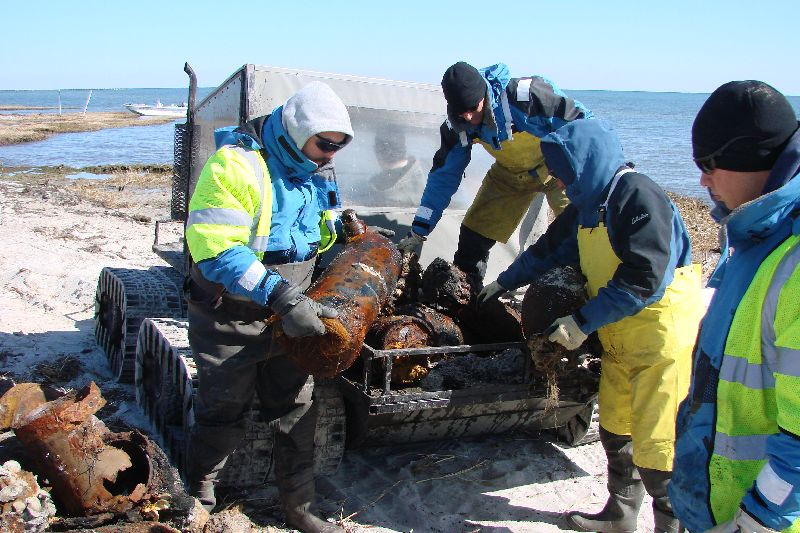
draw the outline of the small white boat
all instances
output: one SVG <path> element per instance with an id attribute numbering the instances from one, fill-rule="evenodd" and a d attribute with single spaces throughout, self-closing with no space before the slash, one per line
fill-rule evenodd
<path id="1" fill-rule="evenodd" d="M 173 104 L 169 105 L 164 105 L 158 100 L 155 105 L 141 104 L 124 104 L 124 107 L 133 113 L 142 116 L 176 117 L 186 117 L 187 111 L 187 107 L 185 104 L 177 105 Z"/>

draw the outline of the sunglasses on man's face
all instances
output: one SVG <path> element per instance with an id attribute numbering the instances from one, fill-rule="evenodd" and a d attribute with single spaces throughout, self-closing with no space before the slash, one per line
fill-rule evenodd
<path id="1" fill-rule="evenodd" d="M 331 140 L 316 134 L 316 144 L 317 148 L 323 152 L 330 153 L 339 151 L 347 145 L 349 139 L 345 136 L 345 140 L 339 143 L 335 142 Z"/>
<path id="2" fill-rule="evenodd" d="M 698 169 L 704 174 L 710 174 L 713 170 L 717 168 L 716 159 L 723 154 L 725 150 L 729 148 L 734 143 L 743 139 L 749 138 L 752 136 L 738 136 L 724 143 L 721 147 L 710 154 L 699 158 L 693 158 Z"/>

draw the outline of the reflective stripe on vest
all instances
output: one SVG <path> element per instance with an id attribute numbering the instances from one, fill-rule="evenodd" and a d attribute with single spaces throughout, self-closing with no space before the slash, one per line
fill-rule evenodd
<path id="1" fill-rule="evenodd" d="M 758 488 L 764 495 L 770 491 L 769 483 L 787 483 L 776 476 L 761 476 L 762 469 L 768 468 L 767 442 L 770 437 L 779 433 L 776 382 L 781 379 L 782 395 L 800 394 L 795 384 L 800 383 L 800 364 L 797 357 L 800 340 L 792 326 L 796 320 L 797 302 L 798 279 L 792 275 L 800 264 L 800 236 L 791 236 L 782 243 L 763 261 L 738 305 L 727 336 L 717 389 L 717 412 L 713 451 L 709 465 L 711 486 L 710 503 L 715 518 L 718 522 L 728 520 L 737 509 L 742 498 L 758 478 Z M 799 424 L 784 429 L 792 433 L 797 432 Z M 784 417 L 785 423 L 791 424 L 791 418 Z M 781 292 L 788 287 L 785 295 Z"/>
<path id="2" fill-rule="evenodd" d="M 253 169 L 260 192 L 261 200 L 251 222 L 251 232 L 248 246 L 256 252 L 266 252 L 270 230 L 272 211 L 272 192 L 271 181 L 268 170 L 260 155 L 257 151 L 238 146 L 234 146 L 230 148 L 247 159 Z"/>
<path id="3" fill-rule="evenodd" d="M 263 253 L 267 248 L 272 216 L 272 191 L 270 175 L 263 160 L 257 151 L 236 145 L 226 145 L 220 149 L 227 149 L 236 153 L 244 158 L 252 169 L 255 176 L 260 198 L 257 209 L 253 217 L 242 211 L 234 209 L 218 208 L 210 208 L 189 212 L 187 222 L 187 226 L 194 224 L 210 224 L 246 226 L 251 230 L 248 245 L 254 252 Z M 269 208 L 263 209 L 266 204 Z"/>

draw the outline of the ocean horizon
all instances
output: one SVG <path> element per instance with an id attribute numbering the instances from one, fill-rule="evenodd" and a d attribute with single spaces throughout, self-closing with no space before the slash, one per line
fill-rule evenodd
<path id="1" fill-rule="evenodd" d="M 591 109 L 596 117 L 609 121 L 619 134 L 627 159 L 667 190 L 704 199 L 708 199 L 707 192 L 699 184 L 699 172 L 691 159 L 691 124 L 709 93 L 584 90 L 564 91 Z M 109 129 L 92 132 L 68 133 L 56 135 L 43 141 L 0 147 L 0 166 L 47 166 L 62 165 L 78 168 L 88 166 L 118 164 L 171 164 L 173 157 L 174 124 Z M 0 114 L 58 112 L 59 104 L 62 113 L 82 112 L 85 106 L 88 112 L 111 111 L 125 111 L 124 104 L 133 103 L 154 104 L 158 101 L 165 105 L 188 102 L 188 88 L 120 88 L 109 89 L 0 90 Z M 197 88 L 197 104 L 213 91 L 214 87 Z M 800 96 L 788 96 L 796 112 L 800 109 Z M 19 111 L 2 109 L 10 106 L 41 108 Z M 423 167 L 428 168 L 431 162 L 421 161 Z M 177 123 L 186 121 L 178 118 Z"/>

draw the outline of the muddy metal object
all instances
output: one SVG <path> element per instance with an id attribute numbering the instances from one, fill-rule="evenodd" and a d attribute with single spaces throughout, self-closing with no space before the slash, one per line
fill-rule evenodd
<path id="1" fill-rule="evenodd" d="M 416 348 L 427 346 L 437 346 L 460 345 L 464 343 L 464 338 L 460 328 L 453 319 L 424 305 L 416 304 L 399 307 L 395 316 L 381 318 L 376 321 L 367 338 L 368 344 L 381 350 L 390 350 Z M 425 377 L 428 373 L 432 359 L 429 355 L 398 355 L 392 359 L 391 380 L 397 384 L 411 384 Z"/>
<path id="2" fill-rule="evenodd" d="M 560 377 L 573 373 L 582 367 L 586 369 L 591 362 L 593 343 L 587 342 L 575 350 L 567 350 L 559 344 L 549 341 L 545 332 L 556 319 L 572 314 L 586 302 L 585 286 L 586 280 L 577 268 L 570 266 L 560 266 L 552 269 L 541 276 L 530 285 L 523 299 L 522 310 L 522 321 L 528 345 L 536 370 L 546 377 L 548 391 L 545 409 L 556 409 L 561 392 L 558 382 Z M 588 409 L 569 423 L 579 423 L 583 426 L 579 430 L 567 428 L 571 433 L 583 433 L 584 440 L 593 416 L 592 409 Z"/>
<path id="3" fill-rule="evenodd" d="M 21 383 L 12 387 L 4 394 L 0 398 L 0 431 L 6 430 L 11 428 L 18 423 L 20 419 L 44 403 L 55 399 L 64 395 L 51 387 L 36 383 Z"/>
<path id="4" fill-rule="evenodd" d="M 409 316 L 394 316 L 378 319 L 370 331 L 370 337 L 374 336 L 374 340 L 369 340 L 370 344 L 384 350 L 389 350 L 401 348 L 416 348 L 427 346 L 432 336 L 432 330 L 420 319 Z M 428 372 L 429 358 L 424 356 L 399 356 L 394 359 L 391 374 L 392 383 L 403 384 L 412 383 L 426 376 Z"/>
<path id="5" fill-rule="evenodd" d="M 465 331 L 465 335 L 470 343 L 509 342 L 523 341 L 523 331 L 521 323 L 522 318 L 519 310 L 510 303 L 496 299 L 479 306 L 473 305 L 465 306 L 459 309 L 456 316 Z"/>
<path id="6" fill-rule="evenodd" d="M 523 340 L 520 312 L 510 304 L 496 299 L 481 306 L 474 304 L 481 287 L 469 276 L 454 265 L 438 257 L 427 267 L 422 277 L 422 301 L 426 304 L 442 311 L 456 319 L 463 329 L 466 341 L 470 343 L 515 342 Z"/>
<path id="7" fill-rule="evenodd" d="M 560 266 L 547 271 L 530 285 L 525 294 L 522 305 L 522 324 L 526 337 L 542 333 L 558 318 L 572 314 L 586 302 L 585 288 L 586 280 L 577 268 L 570 266 Z"/>
<path id="8" fill-rule="evenodd" d="M 454 312 L 473 301 L 478 293 L 478 288 L 469 276 L 453 265 L 441 258 L 436 258 L 428 265 L 422 276 L 422 301 L 443 310 Z"/>
<path id="9" fill-rule="evenodd" d="M 12 460 L 0 465 L 0 530 L 10 533 L 37 532 L 45 531 L 48 527 L 50 517 L 55 516 L 56 510 L 49 493 L 40 488 L 34 475 L 22 469 L 19 463 Z"/>
<path id="10" fill-rule="evenodd" d="M 69 395 L 44 405 L 30 413 L 15 426 L 15 433 L 30 452 L 39 469 L 52 483 L 54 492 L 70 514 L 81 515 L 114 510 L 122 512 L 133 506 L 127 498 L 118 499 L 104 487 L 106 482 L 115 483 L 118 473 L 133 466 L 130 457 L 118 448 L 107 446 L 102 438 L 109 432 L 103 423 L 92 415 L 105 404 L 97 386 L 93 383 L 75 395 Z"/>
<path id="11" fill-rule="evenodd" d="M 322 319 L 326 326 L 326 332 L 324 336 L 290 339 L 284 335 L 279 322 L 275 326 L 275 336 L 288 347 L 290 357 L 301 369 L 319 377 L 333 377 L 351 366 L 360 353 L 362 344 L 368 330 L 395 289 L 400 271 L 401 257 L 395 245 L 387 238 L 367 229 L 365 224 L 359 220 L 353 210 L 345 210 L 341 216 L 348 242 L 321 276 L 306 292 L 309 297 L 338 311 L 339 315 L 336 319 Z"/>
<path id="12" fill-rule="evenodd" d="M 14 432 L 29 453 L 38 473 L 47 478 L 53 488 L 53 494 L 69 515 L 77 516 L 126 513 L 135 508 L 145 513 L 166 509 L 176 516 L 189 514 L 193 500 L 185 494 L 179 480 L 172 474 L 167 457 L 140 432 L 113 433 L 94 415 L 105 403 L 97 386 L 91 383 L 82 389 L 36 407 L 14 425 Z"/>
<path id="13" fill-rule="evenodd" d="M 454 319 L 423 304 L 417 304 L 400 307 L 396 310 L 398 315 L 404 315 L 420 319 L 432 333 L 427 343 L 428 346 L 456 346 L 464 344 L 464 335 L 460 326 L 456 323 Z"/>

